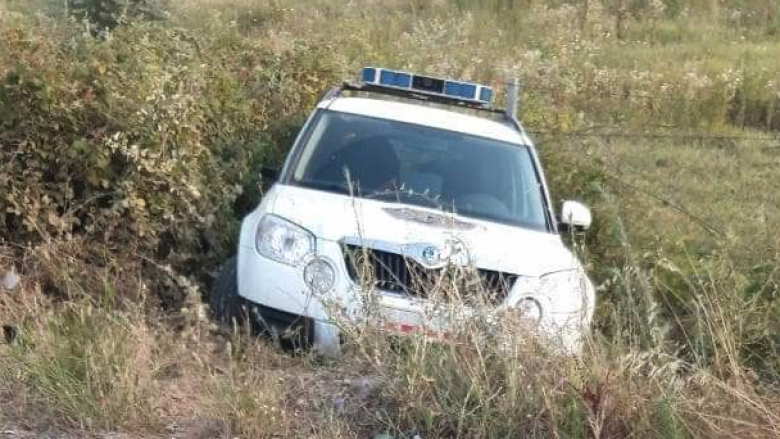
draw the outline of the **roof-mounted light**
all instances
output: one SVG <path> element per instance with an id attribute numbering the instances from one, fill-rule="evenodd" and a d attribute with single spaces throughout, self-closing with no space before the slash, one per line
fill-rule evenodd
<path id="1" fill-rule="evenodd" d="M 490 87 L 474 83 L 442 79 L 375 67 L 364 67 L 361 77 L 364 83 L 372 86 L 389 88 L 413 93 L 433 95 L 464 102 L 489 106 L 492 99 L 493 91 Z"/>

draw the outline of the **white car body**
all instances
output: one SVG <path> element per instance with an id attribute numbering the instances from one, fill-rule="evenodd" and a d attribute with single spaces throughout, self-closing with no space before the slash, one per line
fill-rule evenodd
<path id="1" fill-rule="evenodd" d="M 274 184 L 264 196 L 259 206 L 243 220 L 237 258 L 238 294 L 248 302 L 288 314 L 309 318 L 313 323 L 314 348 L 332 355 L 340 350 L 339 331 L 333 313 L 333 304 L 352 317 L 361 316 L 366 292 L 350 277 L 343 251 L 345 241 L 363 246 L 390 249 L 422 262 L 421 249 L 434 248 L 441 252 L 451 250 L 454 241 L 467 252 L 466 263 L 485 269 L 518 276 L 507 297 L 495 307 L 496 311 L 514 307 L 521 299 L 531 297 L 542 307 L 539 327 L 544 333 L 553 337 L 567 352 L 578 353 L 589 330 L 595 303 L 594 290 L 579 261 L 565 245 L 554 225 L 550 231 L 540 231 L 478 219 L 461 217 L 431 208 L 380 201 L 296 186 L 282 181 Z M 317 109 L 367 116 L 474 135 L 530 148 L 541 182 L 549 218 L 555 218 L 539 163 L 530 140 L 519 125 L 417 104 L 378 99 L 333 95 L 320 102 Z M 335 274 L 332 288 L 325 292 L 314 292 L 304 280 L 304 260 L 299 264 L 284 264 L 259 254 L 256 241 L 260 220 L 269 215 L 285 219 L 314 235 L 314 250 L 305 260 L 324 259 L 333 265 Z M 427 299 L 375 289 L 370 294 L 375 294 L 384 322 L 404 328 L 424 328 L 447 333 L 450 323 L 430 318 Z M 580 205 L 568 205 L 563 213 L 589 223 L 589 213 Z M 290 172 L 295 151 L 302 139 L 300 134 L 281 174 Z M 447 225 L 430 219 L 448 217 Z M 311 124 L 311 117 L 302 132 Z"/>

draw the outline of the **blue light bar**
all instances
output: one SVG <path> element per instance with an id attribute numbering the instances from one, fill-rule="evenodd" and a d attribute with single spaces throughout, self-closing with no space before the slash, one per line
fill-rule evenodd
<path id="1" fill-rule="evenodd" d="M 376 69 L 372 68 L 364 68 L 362 77 L 364 82 L 374 82 L 376 79 Z"/>
<path id="2" fill-rule="evenodd" d="M 380 72 L 379 84 L 385 86 L 390 86 L 402 88 L 410 88 L 412 80 L 412 76 L 406 73 L 400 72 L 396 72 L 388 70 L 381 69 Z"/>
<path id="3" fill-rule="evenodd" d="M 362 79 L 365 84 L 369 84 L 373 86 L 384 87 L 416 93 L 440 96 L 459 101 L 481 104 L 488 107 L 492 99 L 493 91 L 490 87 L 474 83 L 450 80 L 417 75 L 399 71 L 373 67 L 365 67 L 362 71 Z"/>
<path id="4" fill-rule="evenodd" d="M 480 91 L 480 100 L 484 101 L 489 102 L 492 100 L 492 90 L 491 88 L 483 87 Z"/>

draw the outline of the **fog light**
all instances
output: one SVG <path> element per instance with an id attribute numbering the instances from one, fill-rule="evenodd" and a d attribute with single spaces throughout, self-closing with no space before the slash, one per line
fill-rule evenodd
<path id="1" fill-rule="evenodd" d="M 538 324 L 542 318 L 542 308 L 539 302 L 535 299 L 528 297 L 519 300 L 516 306 L 520 319 L 525 322 L 534 324 Z"/>
<path id="2" fill-rule="evenodd" d="M 335 270 L 333 266 L 328 260 L 321 258 L 314 258 L 304 267 L 304 280 L 307 285 L 312 291 L 312 292 L 321 294 L 329 291 L 333 288 L 335 280 Z"/>

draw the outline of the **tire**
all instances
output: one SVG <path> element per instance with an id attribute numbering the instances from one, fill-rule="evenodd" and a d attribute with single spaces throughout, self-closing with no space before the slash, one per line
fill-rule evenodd
<path id="1" fill-rule="evenodd" d="M 214 286 L 209 298 L 209 304 L 214 319 L 223 324 L 232 325 L 233 323 L 240 324 L 242 321 L 242 305 L 243 301 L 238 293 L 237 274 L 237 260 L 235 256 L 226 261 Z"/>

